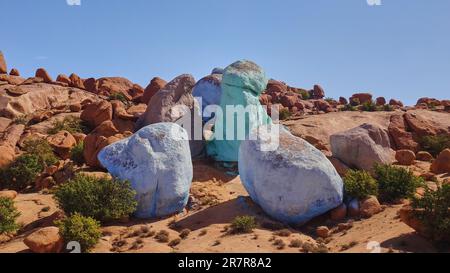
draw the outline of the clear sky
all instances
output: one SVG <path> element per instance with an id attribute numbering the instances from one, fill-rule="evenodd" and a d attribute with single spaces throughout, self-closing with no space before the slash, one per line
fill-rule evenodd
<path id="1" fill-rule="evenodd" d="M 81 0 L 81 6 L 69 6 L 65 0 L 0 0 L 0 49 L 4 52 L 9 68 L 17 67 L 24 76 L 32 76 L 37 67 L 45 67 L 55 78 L 57 74 L 75 72 L 82 77 L 123 76 L 145 87 L 155 75 L 169 80 L 182 73 L 191 73 L 198 79 L 208 74 L 215 67 L 223 67 L 239 59 L 250 59 L 264 67 L 269 77 L 284 81 L 295 87 L 311 88 L 315 83 L 321 83 L 329 97 L 349 96 L 353 93 L 369 91 L 379 96 L 400 98 L 409 105 L 415 103 L 418 97 L 429 96 L 450 100 L 450 0 L 381 0 L 382 6 L 369 6 L 366 0 Z"/>

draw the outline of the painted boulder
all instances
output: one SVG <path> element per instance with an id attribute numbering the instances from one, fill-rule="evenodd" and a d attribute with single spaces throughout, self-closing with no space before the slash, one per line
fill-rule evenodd
<path id="1" fill-rule="evenodd" d="M 267 125 L 261 126 L 257 138 L 254 131 L 250 139 L 257 139 L 242 142 L 239 155 L 239 170 L 242 182 L 253 201 L 260 205 L 267 214 L 280 221 L 290 224 L 302 224 L 341 205 L 343 201 L 343 181 L 332 164 L 323 153 L 302 139 L 294 136 L 288 131 L 278 125 Z"/>
<path id="2" fill-rule="evenodd" d="M 150 218 L 167 216 L 182 211 L 188 202 L 189 192 L 193 176 L 193 169 L 187 132 L 177 124 L 171 123 L 158 123 L 143 128 L 130 137 L 106 147 L 99 153 L 98 158 L 102 165 L 114 176 L 120 179 L 130 181 L 133 188 L 137 193 L 138 208 L 135 215 L 140 218 Z"/>
<path id="3" fill-rule="evenodd" d="M 259 97 L 267 85 L 268 81 L 262 68 L 250 61 L 243 61 L 234 62 L 224 70 L 221 84 L 222 92 L 220 103 L 221 114 L 216 113 L 213 139 L 208 142 L 207 149 L 208 155 L 212 157 L 217 161 L 226 162 L 237 162 L 241 141 L 246 139 L 246 138 L 252 130 L 263 124 L 270 124 L 272 121 L 260 103 Z"/>
<path id="4" fill-rule="evenodd" d="M 197 100 L 199 105 L 201 105 L 202 111 L 202 119 L 205 123 L 214 117 L 214 106 L 219 106 L 222 93 L 221 84 L 222 78 L 222 74 L 213 74 L 203 78 L 197 82 L 193 89 L 193 97 Z"/>

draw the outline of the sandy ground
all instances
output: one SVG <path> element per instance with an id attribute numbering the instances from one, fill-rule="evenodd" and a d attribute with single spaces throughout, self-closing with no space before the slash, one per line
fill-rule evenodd
<path id="1" fill-rule="evenodd" d="M 191 192 L 192 197 L 188 208 L 181 214 L 163 219 L 144 221 L 133 219 L 126 223 L 103 227 L 103 237 L 92 252 L 170 253 L 189 253 L 193 252 L 212 253 L 233 252 L 256 253 L 298 253 L 306 251 L 303 247 L 294 246 L 290 243 L 297 241 L 303 244 L 308 243 L 313 246 L 324 244 L 327 251 L 336 253 L 343 252 L 363 253 L 378 252 L 438 252 L 431 244 L 417 234 L 409 227 L 401 222 L 396 214 L 402 205 L 386 207 L 383 212 L 369 219 L 362 220 L 348 219 L 342 222 L 350 229 L 339 231 L 338 223 L 332 221 L 325 215 L 302 227 L 296 228 L 281 226 L 266 216 L 248 197 L 238 177 L 225 174 L 225 170 L 204 161 L 195 161 L 194 180 Z M 19 220 L 24 226 L 23 231 L 11 240 L 0 244 L 0 252 L 29 252 L 22 240 L 36 228 L 46 222 L 46 218 L 57 210 L 51 195 L 37 194 L 20 194 L 15 201 L 22 214 Z M 256 217 L 259 224 L 252 234 L 232 235 L 225 231 L 234 218 L 242 215 L 251 215 Z M 169 242 L 177 238 L 183 229 L 190 229 L 190 234 L 176 245 L 169 246 L 168 242 L 158 242 L 153 235 L 165 229 L 169 235 Z M 315 227 L 327 225 L 333 233 L 327 240 L 316 238 Z M 276 229 L 288 228 L 291 234 L 277 234 Z M 312 252 L 318 252 L 313 248 Z"/>

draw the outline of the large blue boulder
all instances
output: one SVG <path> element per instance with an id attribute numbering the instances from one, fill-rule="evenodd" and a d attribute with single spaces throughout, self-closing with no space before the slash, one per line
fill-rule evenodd
<path id="1" fill-rule="evenodd" d="M 203 78 L 197 82 L 193 89 L 193 96 L 198 102 L 202 109 L 202 118 L 205 123 L 215 116 L 214 115 L 210 108 L 214 106 L 219 106 L 222 93 L 221 84 L 222 78 L 222 74 L 213 74 Z"/>
<path id="2" fill-rule="evenodd" d="M 245 140 L 251 131 L 261 125 L 273 122 L 259 102 L 260 95 L 266 87 L 268 82 L 265 73 L 261 67 L 250 61 L 244 60 L 233 63 L 224 70 L 221 84 L 222 92 L 220 103 L 220 108 L 222 111 L 222 115 L 216 114 L 214 130 L 214 139 L 207 142 L 207 153 L 217 161 L 226 162 L 238 162 L 239 148 L 242 140 Z M 246 111 L 235 111 L 243 108 Z"/>
<path id="3" fill-rule="evenodd" d="M 130 181 L 133 189 L 137 192 L 138 207 L 135 215 L 140 218 L 150 218 L 167 216 L 182 211 L 188 202 L 189 192 L 193 176 L 193 169 L 187 131 L 175 123 L 157 123 L 145 127 L 130 137 L 106 147 L 99 153 L 98 158 L 102 165 L 115 177 Z"/>
<path id="4" fill-rule="evenodd" d="M 259 134 L 253 132 L 250 139 L 257 139 L 242 142 L 239 155 L 239 170 L 242 182 L 253 201 L 260 205 L 267 214 L 280 221 L 290 224 L 300 224 L 304 223 L 341 205 L 343 201 L 343 181 L 331 163 L 324 154 L 302 139 L 294 136 L 288 131 L 278 125 L 261 126 Z"/>

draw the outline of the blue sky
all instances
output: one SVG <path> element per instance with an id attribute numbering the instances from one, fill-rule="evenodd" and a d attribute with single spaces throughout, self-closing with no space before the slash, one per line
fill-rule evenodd
<path id="1" fill-rule="evenodd" d="M 378 96 L 399 98 L 409 104 L 415 103 L 417 98 L 425 96 L 450 99 L 450 0 L 381 0 L 382 6 L 369 6 L 365 0 L 123 0 L 81 0 L 81 6 L 68 6 L 65 0 L 0 0 L 0 49 L 4 52 L 9 68 L 17 67 L 24 76 L 32 76 L 37 67 L 45 67 L 55 78 L 57 74 L 75 72 L 84 77 L 123 76 L 144 86 L 156 75 L 169 80 L 182 73 L 191 73 L 198 79 L 208 74 L 215 67 L 223 67 L 239 59 L 250 59 L 263 66 L 269 77 L 284 81 L 293 86 L 308 88 L 319 82 L 330 97 L 349 96 L 354 93 L 370 91 Z"/>

